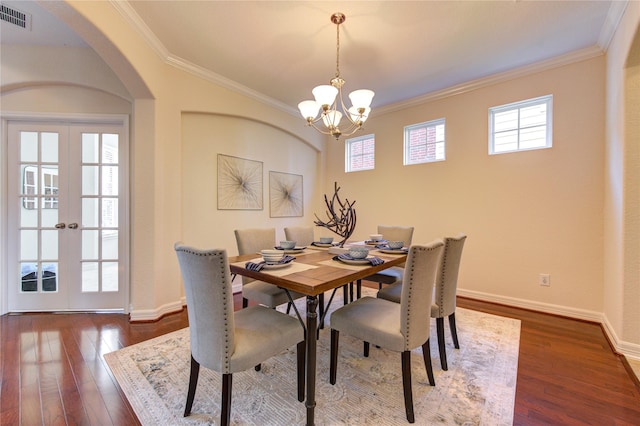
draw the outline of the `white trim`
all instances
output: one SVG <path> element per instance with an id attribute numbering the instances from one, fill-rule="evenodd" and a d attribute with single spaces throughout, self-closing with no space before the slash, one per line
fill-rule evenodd
<path id="1" fill-rule="evenodd" d="M 573 308 L 559 305 L 537 302 L 523 299 L 469 290 L 458 288 L 457 293 L 458 296 L 520 308 L 551 314 L 558 315 L 574 319 L 589 321 L 600 324 L 606 336 L 610 341 L 614 351 L 628 358 L 633 359 L 640 360 L 640 345 L 622 341 L 618 337 L 613 328 L 604 314 L 600 312 Z"/>
<path id="2" fill-rule="evenodd" d="M 181 311 L 186 304 L 180 301 L 170 303 L 166 304 L 154 309 L 133 310 L 133 308 L 130 313 L 130 322 L 143 321 L 155 321 L 159 319 L 163 316 L 168 314 L 175 313 Z"/>
<path id="3" fill-rule="evenodd" d="M 482 88 L 560 67 L 601 56 L 605 53 L 602 49 L 596 46 L 592 46 L 544 61 L 539 62 L 526 66 L 491 75 L 490 76 L 466 82 L 437 91 L 429 93 L 399 102 L 375 108 L 375 113 L 380 115 L 401 110 L 437 100 L 473 91 Z"/>

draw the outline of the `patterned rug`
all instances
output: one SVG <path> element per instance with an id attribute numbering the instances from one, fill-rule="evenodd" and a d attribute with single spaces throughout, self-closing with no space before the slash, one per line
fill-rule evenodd
<path id="1" fill-rule="evenodd" d="M 412 352 L 412 378 L 415 416 L 417 425 L 511 425 L 513 417 L 521 321 L 458 308 L 456 316 L 460 350 L 454 350 L 445 320 L 448 366 L 448 372 L 440 368 L 434 320 L 431 332 L 431 351 L 436 387 L 429 386 L 420 347 Z M 105 359 L 143 425 L 219 425 L 220 409 L 221 375 L 202 367 L 191 416 L 182 418 L 186 398 L 190 363 L 189 334 L 187 328 L 104 355 Z M 371 347 L 369 359 L 362 356 L 362 343 L 343 334 L 340 338 L 337 383 L 333 386 L 328 383 L 330 331 L 328 327 L 321 331 L 318 343 L 316 400 L 316 425 L 406 425 L 399 353 Z M 303 425 L 306 421 L 306 408 L 296 397 L 296 354 L 293 348 L 263 363 L 261 372 L 250 370 L 234 374 L 231 419 L 234 425 Z M 329 312 L 342 305 L 342 297 L 339 290 Z M 304 314 L 304 300 L 299 300 L 300 312 Z M 373 290 L 363 288 L 365 294 Z"/>

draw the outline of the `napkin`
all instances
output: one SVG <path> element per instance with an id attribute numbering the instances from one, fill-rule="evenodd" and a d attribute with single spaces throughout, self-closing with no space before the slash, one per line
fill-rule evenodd
<path id="1" fill-rule="evenodd" d="M 253 262 L 248 262 L 245 264 L 245 268 L 249 270 L 255 271 L 259 271 L 264 268 L 266 264 L 265 260 L 257 263 Z M 290 262 L 294 260 L 296 258 L 295 257 L 287 255 L 285 255 L 285 256 L 276 263 L 279 264 L 285 264 Z"/>
<path id="2" fill-rule="evenodd" d="M 378 257 L 373 256 L 365 258 L 366 259 L 356 259 L 352 257 L 349 253 L 344 253 L 333 257 L 333 260 L 365 260 L 369 262 L 372 266 L 375 266 L 384 263 L 384 262 L 385 261 Z"/>
<path id="3" fill-rule="evenodd" d="M 375 246 L 376 249 L 391 250 L 401 252 L 408 253 L 408 248 L 404 248 L 406 247 L 395 249 L 391 248 L 386 244 L 379 244 Z"/>

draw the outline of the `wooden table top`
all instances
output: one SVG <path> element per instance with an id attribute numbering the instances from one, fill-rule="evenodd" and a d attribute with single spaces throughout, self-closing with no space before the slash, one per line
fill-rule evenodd
<path id="1" fill-rule="evenodd" d="M 348 265 L 332 258 L 337 254 L 332 254 L 325 250 L 316 250 L 307 248 L 302 253 L 290 254 L 296 258 L 291 265 L 281 269 L 271 270 L 252 271 L 245 268 L 245 262 L 262 260 L 259 254 L 252 254 L 228 257 L 230 268 L 232 273 L 249 277 L 266 282 L 291 290 L 311 296 L 316 296 L 330 290 L 366 277 L 390 267 L 400 265 L 406 262 L 407 254 L 386 254 L 372 248 L 369 254 L 383 259 L 385 263 L 375 266 L 370 264 L 362 265 Z"/>

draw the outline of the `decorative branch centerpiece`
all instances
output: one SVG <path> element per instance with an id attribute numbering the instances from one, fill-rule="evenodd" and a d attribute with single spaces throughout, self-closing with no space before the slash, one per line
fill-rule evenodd
<path id="1" fill-rule="evenodd" d="M 330 201 L 325 193 L 324 198 L 327 209 L 326 213 L 328 217 L 328 221 L 324 222 L 315 214 L 316 220 L 314 225 L 326 228 L 343 238 L 339 243 L 339 247 L 343 247 L 345 243 L 355 230 L 356 222 L 356 212 L 353 206 L 356 201 L 350 202 L 346 198 L 343 203 L 338 193 L 340 188 L 335 181 L 334 186 L 334 193 Z"/>

